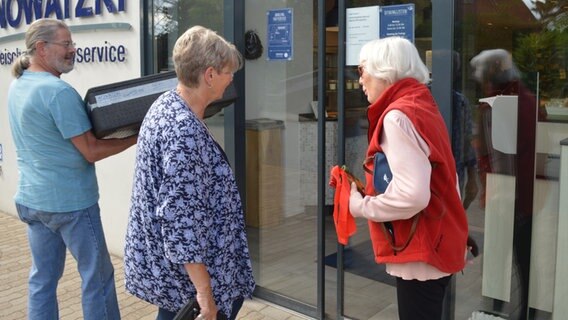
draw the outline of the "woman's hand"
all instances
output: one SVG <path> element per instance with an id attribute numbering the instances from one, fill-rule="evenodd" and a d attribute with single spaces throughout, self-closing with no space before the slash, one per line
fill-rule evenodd
<path id="1" fill-rule="evenodd" d="M 363 197 L 359 191 L 355 182 L 351 182 L 351 188 L 349 202 L 349 210 L 352 216 L 355 217 L 363 217 L 363 212 L 362 208 L 363 202 Z"/>
<path id="2" fill-rule="evenodd" d="M 200 319 L 205 320 L 216 320 L 218 310 L 213 295 L 211 284 L 211 280 L 205 265 L 201 263 L 186 263 L 184 266 L 189 276 L 190 280 L 195 287 L 197 292 L 196 299 L 200 308 Z"/>
<path id="3" fill-rule="evenodd" d="M 196 298 L 198 303 L 200 307 L 200 313 L 197 319 L 208 320 L 217 320 L 217 314 L 218 310 L 216 305 L 211 291 L 206 292 L 197 292 Z"/>

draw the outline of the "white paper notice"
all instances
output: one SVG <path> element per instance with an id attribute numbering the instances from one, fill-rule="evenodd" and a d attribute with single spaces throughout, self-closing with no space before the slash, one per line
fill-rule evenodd
<path id="1" fill-rule="evenodd" d="M 493 144 L 493 148 L 504 153 L 511 154 L 516 154 L 517 144 L 517 129 L 518 107 L 518 96 L 506 95 L 501 95 L 479 99 L 480 102 L 484 102 L 488 104 L 492 107 L 491 112 L 491 136 Z"/>
<path id="2" fill-rule="evenodd" d="M 379 38 L 379 6 L 368 6 L 370 7 L 349 8 L 346 12 L 346 24 L 347 28 L 346 33 L 346 65 L 354 66 L 359 64 L 359 54 L 362 46 L 368 42 Z"/>

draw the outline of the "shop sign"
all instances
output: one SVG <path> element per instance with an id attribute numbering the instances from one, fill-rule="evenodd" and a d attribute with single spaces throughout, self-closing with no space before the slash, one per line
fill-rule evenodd
<path id="1" fill-rule="evenodd" d="M 112 13 L 125 12 L 125 0 L 7 0 L 0 0 L 0 30 L 4 29 L 8 33 L 4 36 L 0 36 L 0 43 L 18 41 L 23 40 L 25 34 L 15 30 L 21 28 L 23 23 L 30 24 L 37 19 L 46 18 L 54 18 L 59 20 L 97 16 L 101 15 L 105 12 Z M 75 63 L 100 63 L 104 62 L 117 63 L 122 63 L 126 61 L 127 50 L 123 44 L 110 44 L 106 42 L 102 45 L 76 46 Z M 76 30 L 82 32 L 92 30 L 131 30 L 130 23 L 109 22 L 107 23 L 72 25 L 68 26 L 74 34 Z M 11 65 L 25 51 L 20 48 L 11 49 L 5 48 L 0 50 L 0 66 Z"/>
<path id="2" fill-rule="evenodd" d="M 116 63 L 122 63 L 126 61 L 126 48 L 123 44 L 112 45 L 106 44 L 99 46 L 93 46 L 77 47 L 75 55 L 75 63 L 101 63 L 105 62 Z M 14 50 L 10 51 L 6 49 L 0 52 L 0 66 L 10 65 L 24 52 L 18 48 Z"/>
<path id="3" fill-rule="evenodd" d="M 45 1 L 37 0 L 0 0 L 0 28 L 5 29 L 9 27 L 15 28 L 19 28 L 23 21 L 29 25 L 35 20 L 42 18 L 55 18 L 60 20 L 73 18 L 72 14 L 74 11 L 74 17 L 78 18 L 102 15 L 103 11 L 103 5 L 108 13 L 125 12 L 125 0 L 96 0 L 92 1 L 82 0 L 78 0 L 74 3 L 70 0 L 49 0 Z"/>

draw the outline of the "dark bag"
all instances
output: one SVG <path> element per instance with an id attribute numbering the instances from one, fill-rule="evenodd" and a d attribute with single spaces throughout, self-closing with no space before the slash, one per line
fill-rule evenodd
<path id="1" fill-rule="evenodd" d="M 200 312 L 200 307 L 196 299 L 197 298 L 192 298 L 180 309 L 176 315 L 173 320 L 192 320 L 196 319 Z M 218 311 L 217 318 L 219 320 L 227 320 L 228 318 L 220 311 Z"/>
<path id="2" fill-rule="evenodd" d="M 384 193 L 390 182 L 392 181 L 393 175 L 386 157 L 383 152 L 377 152 L 374 156 L 367 158 L 363 166 L 364 170 L 373 176 L 373 185 L 376 195 Z M 391 247 L 396 252 L 401 252 L 408 246 L 414 235 L 420 215 L 420 212 L 413 217 L 413 221 L 409 235 L 407 239 L 403 245 L 397 246 L 395 244 L 395 238 L 394 229 L 391 222 L 386 222 L 380 223 L 381 228 Z M 372 161 L 373 163 L 373 171 L 366 166 Z"/>
<path id="3" fill-rule="evenodd" d="M 373 156 L 367 158 L 363 164 L 363 169 L 365 171 L 373 176 L 373 184 L 375 195 L 381 194 L 385 192 L 389 184 L 393 177 L 388 161 L 384 153 L 380 152 L 376 152 Z M 369 168 L 369 164 L 372 162 L 373 164 L 372 169 Z"/>
<path id="4" fill-rule="evenodd" d="M 377 152 L 374 157 L 373 164 L 374 162 L 373 184 L 375 191 L 380 193 L 384 193 L 389 184 L 393 177 L 388 161 L 385 155 L 381 152 Z"/>
<path id="5" fill-rule="evenodd" d="M 245 34 L 245 48 L 244 55 L 245 59 L 252 59 L 250 60 L 258 59 L 262 55 L 263 51 L 263 47 L 260 38 L 254 30 L 248 30 Z"/>

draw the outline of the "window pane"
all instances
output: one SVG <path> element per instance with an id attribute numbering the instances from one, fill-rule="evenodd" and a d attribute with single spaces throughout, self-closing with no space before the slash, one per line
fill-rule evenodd
<path id="1" fill-rule="evenodd" d="M 559 228 L 559 176 L 560 140 L 568 137 L 568 117 L 564 110 L 568 105 L 566 85 L 567 55 L 567 1 L 464 1 L 456 2 L 455 36 L 456 78 L 454 88 L 468 103 L 461 105 L 472 114 L 471 133 L 454 134 L 454 141 L 463 137 L 465 144 L 475 147 L 476 171 L 464 172 L 465 185 L 463 195 L 468 201 L 467 209 L 470 226 L 470 235 L 479 247 L 480 256 L 473 258 L 462 276 L 457 277 L 456 304 L 456 319 L 465 319 L 479 313 L 492 314 L 511 319 L 550 319 L 554 309 L 556 319 L 563 318 L 568 309 L 560 302 L 561 297 L 554 297 L 555 288 L 565 290 L 568 286 L 566 276 L 557 279 L 556 258 L 563 250 L 557 250 L 557 235 L 567 231 Z"/>
<path id="2" fill-rule="evenodd" d="M 171 59 L 171 55 L 174 44 L 178 37 L 190 27 L 196 25 L 201 25 L 216 31 L 223 36 L 223 22 L 224 17 L 223 0 L 155 0 L 153 4 L 154 6 L 153 18 L 154 20 L 153 27 L 155 55 L 157 72 L 169 70 L 173 70 L 173 65 Z"/>

